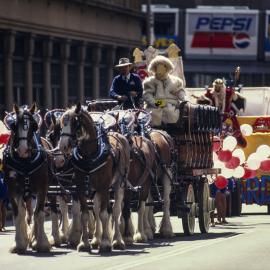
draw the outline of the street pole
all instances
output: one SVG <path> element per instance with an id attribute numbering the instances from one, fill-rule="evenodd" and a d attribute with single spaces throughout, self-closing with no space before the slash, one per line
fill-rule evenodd
<path id="1" fill-rule="evenodd" d="M 146 26 L 147 42 L 147 46 L 152 45 L 153 45 L 154 39 L 153 41 L 154 33 L 154 29 L 153 14 L 151 10 L 151 0 L 147 0 L 147 10 L 146 14 L 147 14 L 146 22 Z"/>

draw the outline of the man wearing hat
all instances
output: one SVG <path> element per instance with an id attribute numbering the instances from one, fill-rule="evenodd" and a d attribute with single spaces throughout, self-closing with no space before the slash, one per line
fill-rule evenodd
<path id="1" fill-rule="evenodd" d="M 128 109 L 139 108 L 143 90 L 141 81 L 138 75 L 130 72 L 131 67 L 132 63 L 130 63 L 128 58 L 120 58 L 119 64 L 115 67 L 119 69 L 120 74 L 114 78 L 111 86 L 109 96 L 114 99 L 118 101 L 119 105 L 123 105 L 123 109 Z"/>

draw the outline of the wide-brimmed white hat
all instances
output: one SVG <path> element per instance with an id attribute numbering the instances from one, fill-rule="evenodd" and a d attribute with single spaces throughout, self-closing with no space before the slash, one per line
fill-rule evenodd
<path id="1" fill-rule="evenodd" d="M 174 66 L 172 62 L 166 57 L 159 55 L 157 56 L 153 59 L 151 61 L 148 68 L 149 71 L 155 73 L 156 66 L 160 64 L 162 64 L 166 66 L 167 72 L 171 72 L 174 68 Z"/>
<path id="2" fill-rule="evenodd" d="M 131 64 L 128 58 L 120 58 L 119 60 L 119 64 L 114 67 L 120 67 L 132 65 L 132 62 Z"/>

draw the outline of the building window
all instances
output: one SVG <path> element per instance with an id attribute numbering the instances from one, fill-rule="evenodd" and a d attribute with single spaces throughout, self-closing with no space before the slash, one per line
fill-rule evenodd
<path id="1" fill-rule="evenodd" d="M 100 93 L 100 97 L 104 98 L 108 98 L 109 94 L 108 83 L 108 68 L 106 67 L 100 67 L 99 77 Z"/>
<path id="2" fill-rule="evenodd" d="M 39 39 L 37 39 L 36 41 L 35 39 L 34 54 L 34 58 L 42 59 L 43 55 L 43 41 Z"/>
<path id="3" fill-rule="evenodd" d="M 85 90 L 84 94 L 86 99 L 88 99 L 88 100 L 93 98 L 92 86 L 93 84 L 93 70 L 91 66 L 85 66 L 84 69 L 84 84 Z"/>
<path id="4" fill-rule="evenodd" d="M 68 64 L 68 95 L 69 101 L 67 101 L 71 104 L 73 104 L 77 101 L 78 97 L 78 65 L 74 64 L 70 64 L 69 66 Z"/>
<path id="5" fill-rule="evenodd" d="M 61 43 L 59 42 L 54 42 L 53 45 L 53 49 L 52 58 L 55 60 L 60 60 L 61 56 Z"/>
<path id="6" fill-rule="evenodd" d="M 14 99 L 17 104 L 22 105 L 25 103 L 24 88 L 25 69 L 24 61 L 22 60 L 14 60 L 13 63 L 13 83 Z"/>
<path id="7" fill-rule="evenodd" d="M 34 62 L 33 65 L 33 99 L 39 106 L 43 106 L 44 105 L 43 102 L 42 94 L 43 90 L 43 64 L 40 62 Z"/>
<path id="8" fill-rule="evenodd" d="M 61 86 L 60 88 L 61 82 L 61 65 L 58 63 L 53 63 L 51 66 L 51 76 L 52 100 L 52 104 L 53 108 L 57 108 L 59 106 L 60 102 L 60 92 Z"/>

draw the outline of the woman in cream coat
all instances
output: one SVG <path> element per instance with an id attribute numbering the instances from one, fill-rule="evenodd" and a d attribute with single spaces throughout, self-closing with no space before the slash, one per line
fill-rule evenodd
<path id="1" fill-rule="evenodd" d="M 156 56 L 150 63 L 149 68 L 149 72 L 153 75 L 144 80 L 143 85 L 144 92 L 143 93 L 143 98 L 145 102 L 145 109 L 152 112 L 152 126 L 160 126 L 164 124 L 169 124 L 176 123 L 179 118 L 179 111 L 178 106 L 180 101 L 186 101 L 186 94 L 183 88 L 183 80 L 173 75 L 169 74 L 173 69 L 173 65 L 171 61 L 167 58 L 163 56 Z"/>

